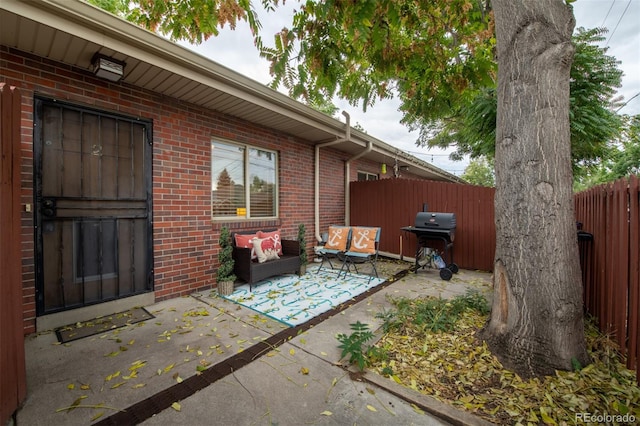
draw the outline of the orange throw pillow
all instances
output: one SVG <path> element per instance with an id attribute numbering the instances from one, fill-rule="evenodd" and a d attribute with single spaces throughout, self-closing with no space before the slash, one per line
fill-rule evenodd
<path id="1" fill-rule="evenodd" d="M 345 251 L 347 244 L 349 231 L 350 227 L 344 226 L 329 226 L 329 232 L 328 239 L 324 247 L 327 249 L 337 250 L 341 251 Z"/>
<path id="2" fill-rule="evenodd" d="M 253 260 L 257 259 L 257 255 L 254 247 L 252 243 L 253 239 L 257 238 L 257 234 L 241 234 L 235 233 L 235 243 L 236 247 L 247 248 L 251 248 L 251 259 Z"/>
<path id="3" fill-rule="evenodd" d="M 361 253 L 374 254 L 375 252 L 375 242 L 377 231 L 378 233 L 379 228 L 361 227 L 352 227 L 352 234 L 351 243 L 349 251 Z"/>

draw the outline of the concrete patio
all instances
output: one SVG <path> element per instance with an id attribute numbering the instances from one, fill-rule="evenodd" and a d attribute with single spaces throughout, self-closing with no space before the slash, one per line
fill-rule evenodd
<path id="1" fill-rule="evenodd" d="M 174 424 L 205 425 L 228 424 L 239 425 L 262 424 L 296 425 L 301 424 L 366 424 L 370 425 L 407 424 L 485 424 L 482 420 L 457 410 L 372 373 L 351 374 L 345 360 L 341 361 L 336 334 L 350 332 L 349 324 L 359 321 L 377 329 L 382 323 L 374 316 L 391 307 L 387 297 L 415 297 L 429 295 L 447 298 L 463 294 L 472 288 L 490 294 L 490 273 L 462 270 L 449 281 L 441 281 L 437 270 L 422 270 L 416 274 L 412 272 L 340 312 L 313 326 L 293 329 L 248 309 L 218 297 L 215 291 L 165 301 L 145 307 L 156 319 L 64 344 L 59 344 L 54 331 L 28 336 L 25 344 L 27 368 L 28 396 L 17 417 L 17 425 L 52 425 L 120 424 L 114 414 L 128 415 L 126 423 L 155 425 Z M 184 389 L 197 382 L 203 371 L 245 355 L 252 357 L 246 365 L 192 392 Z M 139 406 L 147 399 L 155 403 L 169 396 L 174 389 L 189 397 L 154 408 L 152 417 L 147 410 L 141 417 Z M 391 277 L 410 266 L 407 262 L 378 261 L 380 276 Z M 295 335 L 254 354 L 255 345 L 264 344 L 287 330 L 296 330 Z"/>

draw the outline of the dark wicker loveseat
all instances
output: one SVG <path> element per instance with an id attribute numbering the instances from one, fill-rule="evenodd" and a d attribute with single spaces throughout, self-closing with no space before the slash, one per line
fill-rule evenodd
<path id="1" fill-rule="evenodd" d="M 236 241 L 235 234 L 242 234 L 247 235 L 254 234 L 258 231 L 241 231 L 232 233 L 232 237 L 234 266 L 234 274 L 239 278 L 249 284 L 251 290 L 253 284 L 266 278 L 287 273 L 299 273 L 300 269 L 300 257 L 299 244 L 297 240 L 281 240 L 283 254 L 281 255 L 279 259 L 269 260 L 263 263 L 251 259 L 251 248 L 245 248 L 236 246 Z M 266 233 L 274 230 L 262 230 Z"/>

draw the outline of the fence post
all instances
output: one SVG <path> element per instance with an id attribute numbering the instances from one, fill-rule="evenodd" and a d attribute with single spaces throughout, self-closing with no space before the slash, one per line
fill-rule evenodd
<path id="1" fill-rule="evenodd" d="M 21 230 L 20 210 L 21 202 L 21 172 L 20 139 L 21 95 L 19 90 L 0 82 L 0 207 L 0 230 L 0 285 L 0 339 L 4 348 L 11 348 L 0 352 L 0 424 L 6 424 L 22 402 L 26 396 L 26 379 L 22 309 L 21 252 L 20 248 Z"/>

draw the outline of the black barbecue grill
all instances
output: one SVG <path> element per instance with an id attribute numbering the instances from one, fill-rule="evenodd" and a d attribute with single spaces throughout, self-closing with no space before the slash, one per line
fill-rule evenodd
<path id="1" fill-rule="evenodd" d="M 432 265 L 433 256 L 437 253 L 433 244 L 442 246 L 444 256 L 445 266 L 440 268 L 440 277 L 445 280 L 450 280 L 453 274 L 458 272 L 458 267 L 453 261 L 453 242 L 455 237 L 456 223 L 455 213 L 428 212 L 425 205 L 424 211 L 417 213 L 415 220 L 415 226 L 411 226 L 400 228 L 404 231 L 412 233 L 417 236 L 416 259 L 415 271 Z"/>

